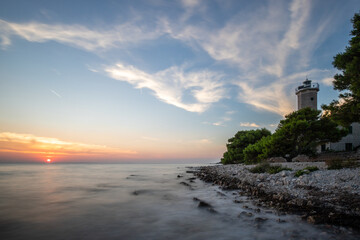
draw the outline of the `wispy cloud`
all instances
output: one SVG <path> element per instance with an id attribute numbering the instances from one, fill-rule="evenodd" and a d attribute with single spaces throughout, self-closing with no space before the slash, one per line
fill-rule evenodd
<path id="1" fill-rule="evenodd" d="M 105 68 L 105 72 L 112 78 L 130 83 L 136 88 L 146 88 L 151 89 L 156 97 L 162 101 L 191 112 L 204 112 L 211 104 L 220 100 L 225 95 L 225 91 L 223 84 L 220 80 L 223 75 L 210 71 L 206 70 L 195 72 L 185 72 L 182 68 L 176 67 L 172 67 L 158 72 L 154 74 L 150 74 L 140 70 L 130 65 L 126 65 L 119 63 L 117 65 L 111 66 Z M 186 99 L 186 95 L 190 95 L 191 99 Z"/>
<path id="2" fill-rule="evenodd" d="M 69 25 L 59 24 L 53 25 L 36 22 L 24 23 L 17 23 L 5 21 L 0 19 L 0 34 L 2 40 L 1 43 L 2 48 L 5 48 L 11 44 L 11 36 L 19 36 L 31 42 L 39 42 L 54 41 L 90 51 L 101 50 L 106 50 L 126 44 L 132 44 L 140 41 L 153 39 L 159 36 L 161 32 L 155 28 L 150 29 L 142 27 L 134 22 L 129 22 L 119 25 L 107 30 L 102 30 L 90 29 L 81 25 Z"/>
<path id="3" fill-rule="evenodd" d="M 329 86 L 333 86 L 333 84 L 334 78 L 325 78 L 320 81 L 325 85 Z"/>
<path id="4" fill-rule="evenodd" d="M 141 138 L 145 140 L 152 141 L 159 141 L 160 139 L 152 137 L 142 136 Z"/>
<path id="5" fill-rule="evenodd" d="M 17 36 L 32 42 L 54 41 L 92 52 L 124 47 L 145 41 L 153 40 L 165 35 L 173 40 L 181 41 L 197 51 L 201 49 L 217 63 L 226 64 L 237 72 L 237 76 L 223 77 L 233 79 L 232 83 L 240 89 L 237 100 L 252 105 L 258 109 L 272 112 L 281 115 L 285 115 L 294 109 L 293 92 L 288 93 L 290 88 L 304 79 L 292 77 L 311 71 L 324 80 L 323 84 L 329 84 L 329 75 L 320 70 L 309 68 L 308 64 L 316 47 L 324 40 L 331 30 L 331 23 L 335 16 L 317 16 L 315 22 L 313 18 L 313 2 L 308 0 L 276 1 L 270 1 L 263 4 L 254 11 L 246 12 L 240 9 L 238 14 L 230 16 L 228 20 L 220 24 L 206 17 L 206 3 L 198 0 L 184 0 L 180 2 L 183 7 L 183 14 L 179 18 L 160 14 L 154 24 L 146 24 L 141 17 L 132 19 L 121 24 L 101 29 L 89 28 L 81 25 L 47 24 L 37 22 L 23 23 L 18 23 L 0 20 L 0 35 L 2 48 L 7 48 L 11 43 L 11 37 Z M 203 112 L 209 108 L 211 104 L 220 100 L 228 87 L 219 74 L 209 70 L 188 72 L 181 67 L 176 66 L 154 73 L 147 73 L 133 66 L 120 63 L 106 68 L 105 70 L 109 76 L 118 80 L 125 81 L 137 88 L 147 88 L 152 90 L 157 98 L 164 102 L 192 112 Z M 89 67 L 89 71 L 99 71 Z M 201 20 L 191 22 L 195 18 Z M 187 95 L 192 98 L 186 100 Z"/>
<path id="6" fill-rule="evenodd" d="M 233 119 L 227 115 L 230 115 L 234 113 L 232 111 L 228 111 L 224 117 L 222 117 L 220 121 L 212 123 L 212 125 L 217 126 L 224 126 L 222 127 L 226 126 L 225 123 L 230 121 Z"/>
<path id="7" fill-rule="evenodd" d="M 62 98 L 62 96 L 54 90 L 50 89 L 51 92 L 59 98 Z"/>
<path id="8" fill-rule="evenodd" d="M 41 137 L 30 134 L 26 134 L 9 132 L 0 132 L 0 152 L 14 152 L 23 153 L 42 154 L 65 155 L 119 155 L 117 156 L 126 155 L 133 155 L 137 152 L 129 150 L 124 150 L 116 148 L 109 147 L 102 145 L 97 145 L 74 142 L 65 141 L 55 138 Z"/>
<path id="9" fill-rule="evenodd" d="M 255 123 L 244 122 L 239 124 L 241 125 L 239 126 L 244 127 L 254 127 L 256 128 L 261 127 L 259 125 Z"/>
<path id="10" fill-rule="evenodd" d="M 294 109 L 293 92 L 289 93 L 289 87 L 303 80 L 299 78 L 293 78 L 294 75 L 303 75 L 302 73 L 310 71 L 314 73 L 316 69 L 308 69 L 308 64 L 314 50 L 330 31 L 332 17 L 319 17 L 318 22 L 310 22 L 312 7 L 312 2 L 307 0 L 294 0 L 287 5 L 279 1 L 270 1 L 266 7 L 259 8 L 250 14 L 242 12 L 234 16 L 221 27 L 205 27 L 201 25 L 192 25 L 174 22 L 168 19 L 162 19 L 164 27 L 173 38 L 186 42 L 192 47 L 201 48 L 211 56 L 214 60 L 224 62 L 239 69 L 239 75 L 234 82 L 240 89 L 238 99 L 259 109 L 268 111 L 283 115 L 288 113 Z M 323 71 L 319 69 L 318 73 Z"/>

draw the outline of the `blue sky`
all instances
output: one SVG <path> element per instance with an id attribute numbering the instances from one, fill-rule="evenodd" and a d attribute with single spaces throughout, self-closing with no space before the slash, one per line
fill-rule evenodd
<path id="1" fill-rule="evenodd" d="M 238 131 L 265 127 L 273 131 L 283 116 L 297 109 L 294 88 L 307 77 L 320 83 L 319 106 L 336 98 L 338 93 L 332 89 L 331 80 L 336 71 L 331 64 L 334 55 L 344 50 L 348 42 L 352 15 L 360 10 L 360 2 L 355 0 L 337 1 L 206 1 L 194 0 L 172 1 L 159 0 L 137 1 L 13 1 L 1 0 L 0 7 L 0 146 L 3 153 L 1 160 L 21 158 L 33 160 L 50 157 L 62 160 L 123 161 L 127 162 L 150 161 L 170 162 L 185 161 L 209 162 L 219 160 L 225 149 L 226 141 Z M 30 146 L 32 142 L 47 144 L 35 147 Z"/>

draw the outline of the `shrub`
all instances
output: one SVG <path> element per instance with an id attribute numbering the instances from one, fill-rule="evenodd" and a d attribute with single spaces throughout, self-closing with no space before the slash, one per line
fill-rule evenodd
<path id="1" fill-rule="evenodd" d="M 263 162 L 259 164 L 249 170 L 250 172 L 255 173 L 265 173 L 267 170 L 268 168 L 269 170 L 270 164 L 267 162 Z"/>
<path id="2" fill-rule="evenodd" d="M 270 131 L 264 128 L 263 129 L 238 131 L 235 135 L 235 136 L 229 139 L 227 145 L 226 143 L 227 151 L 223 154 L 223 158 L 220 161 L 224 164 L 244 163 L 244 156 L 243 151 L 247 146 L 255 143 L 264 137 L 267 136 L 272 135 Z"/>
<path id="3" fill-rule="evenodd" d="M 311 172 L 319 170 L 319 168 L 315 166 L 309 166 L 305 168 L 307 170 Z"/>
<path id="4" fill-rule="evenodd" d="M 253 173 L 266 173 L 264 172 L 271 174 L 275 174 L 280 172 L 284 170 L 291 170 L 289 171 L 293 170 L 289 168 L 285 168 L 279 165 L 275 165 L 271 166 L 268 162 L 263 162 L 250 169 L 249 171 Z"/>
<path id="5" fill-rule="evenodd" d="M 295 173 L 295 177 L 297 177 L 301 176 L 305 174 L 308 174 L 315 171 L 319 170 L 318 167 L 314 166 L 309 166 L 301 170 L 296 171 Z"/>

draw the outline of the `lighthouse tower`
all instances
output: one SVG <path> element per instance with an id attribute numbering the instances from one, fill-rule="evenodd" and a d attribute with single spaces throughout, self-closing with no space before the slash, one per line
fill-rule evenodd
<path id="1" fill-rule="evenodd" d="M 306 78 L 302 85 L 298 86 L 295 90 L 295 92 L 298 98 L 298 110 L 302 109 L 303 108 L 309 107 L 313 109 L 317 110 L 317 93 L 319 90 L 319 84 L 317 83 L 312 83 L 312 81 Z"/>

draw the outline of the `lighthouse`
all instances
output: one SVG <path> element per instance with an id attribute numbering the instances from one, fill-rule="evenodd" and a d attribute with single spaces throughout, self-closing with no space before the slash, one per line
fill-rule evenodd
<path id="1" fill-rule="evenodd" d="M 309 107 L 315 110 L 317 110 L 317 93 L 319 90 L 319 84 L 317 83 L 312 83 L 312 81 L 307 78 L 306 79 L 302 85 L 298 86 L 295 90 L 296 96 L 297 94 L 298 110 L 299 110 L 303 108 Z"/>

